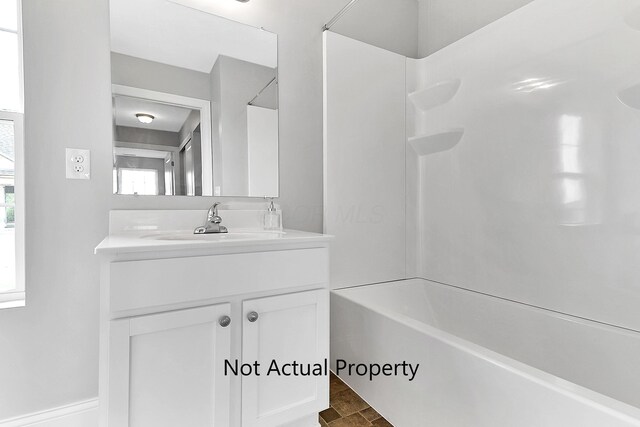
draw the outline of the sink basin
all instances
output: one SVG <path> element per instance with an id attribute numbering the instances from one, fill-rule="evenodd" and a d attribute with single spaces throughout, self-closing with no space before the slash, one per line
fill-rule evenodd
<path id="1" fill-rule="evenodd" d="M 211 234 L 193 234 L 193 232 L 183 231 L 179 231 L 177 232 L 168 232 L 152 234 L 141 236 L 144 239 L 174 241 L 199 241 L 203 242 L 220 241 L 249 240 L 255 240 L 276 239 L 282 237 L 286 232 L 273 231 L 239 232 L 235 232 Z"/>

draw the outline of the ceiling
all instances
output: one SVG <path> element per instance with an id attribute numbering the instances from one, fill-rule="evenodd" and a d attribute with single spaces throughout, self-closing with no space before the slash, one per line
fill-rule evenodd
<path id="1" fill-rule="evenodd" d="M 277 35 L 165 0 L 110 0 L 111 24 L 111 49 L 115 52 L 157 62 L 206 73 L 210 72 L 218 56 L 224 55 L 273 68 L 277 68 Z"/>
<path id="2" fill-rule="evenodd" d="M 178 132 L 188 117 L 192 110 L 188 108 L 154 102 L 141 99 L 122 96 L 116 96 L 114 108 L 115 110 L 115 121 L 117 126 L 122 126 L 173 132 Z M 155 118 L 151 124 L 142 124 L 134 115 L 138 113 L 152 114 Z"/>

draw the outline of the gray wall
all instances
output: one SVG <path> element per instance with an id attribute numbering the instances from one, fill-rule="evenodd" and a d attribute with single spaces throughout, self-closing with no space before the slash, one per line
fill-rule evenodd
<path id="1" fill-rule="evenodd" d="M 419 0 L 420 5 L 419 14 L 419 57 L 424 57 L 452 43 L 502 17 L 531 2 L 533 0 L 497 0 L 483 1 L 461 0 Z"/>
<path id="2" fill-rule="evenodd" d="M 222 195 L 249 195 L 248 168 L 248 158 L 247 107 L 249 101 L 273 79 L 276 73 L 274 69 L 248 62 L 225 56 L 220 56 L 217 61 L 212 72 L 212 76 L 219 76 L 220 98 L 214 100 L 220 104 L 218 109 L 219 117 L 215 120 L 219 127 L 221 144 L 220 148 L 222 168 Z M 267 99 L 266 93 L 261 96 L 263 102 L 261 106 L 275 108 L 277 99 Z"/>
<path id="3" fill-rule="evenodd" d="M 199 110 L 192 110 L 185 121 L 178 133 L 178 146 L 193 132 L 200 126 L 201 122 L 201 115 Z"/>
<path id="4" fill-rule="evenodd" d="M 129 56 L 117 53 L 111 53 L 111 60 L 112 80 L 114 84 L 129 86 L 201 99 L 209 99 L 209 74 Z M 94 2 L 98 0 L 90 0 Z"/>
<path id="5" fill-rule="evenodd" d="M 419 4 L 418 0 L 361 0 L 330 29 L 332 31 L 360 41 L 412 58 L 417 58 L 419 53 L 418 32 L 418 22 Z"/>
<path id="6" fill-rule="evenodd" d="M 98 261 L 92 249 L 108 233 L 108 209 L 207 209 L 214 198 L 114 196 L 112 192 L 112 120 L 110 64 L 109 13 L 107 0 L 30 0 L 24 2 L 25 100 L 26 107 L 27 308 L 0 310 L 0 419 L 41 410 L 96 397 L 98 380 L 98 322 L 99 280 Z M 265 28 L 279 34 L 281 203 L 286 227 L 312 231 L 322 231 L 322 40 L 321 27 L 345 4 L 347 0 L 264 0 L 231 6 L 224 2 L 217 2 L 210 7 L 220 15 Z M 92 178 L 88 181 L 65 180 L 64 147 L 89 148 L 92 155 Z M 396 33 L 374 28 L 365 42 L 393 38 Z"/>
<path id="7" fill-rule="evenodd" d="M 132 143 L 158 145 L 173 147 L 178 147 L 180 144 L 182 136 L 175 132 L 163 131 L 158 130 L 124 126 L 115 126 L 115 137 L 114 139 L 116 143 Z M 115 144 L 118 146 L 122 144 Z"/>
<path id="8" fill-rule="evenodd" d="M 179 145 L 190 135 L 191 137 L 191 144 L 193 155 L 194 169 L 195 195 L 202 196 L 202 141 L 200 129 L 201 121 L 201 114 L 199 110 L 192 110 L 179 132 Z M 185 177 L 182 176 L 185 172 L 182 167 L 175 171 L 179 170 L 181 175 L 177 182 L 181 184 L 180 188 L 181 192 L 176 191 L 177 194 L 186 194 L 186 189 L 182 188 L 183 183 Z"/>
<path id="9" fill-rule="evenodd" d="M 26 133 L 26 267 L 27 307 L 0 311 L 0 419 L 41 410 L 96 396 L 98 380 L 98 263 L 92 248 L 106 235 L 111 186 L 111 106 L 109 66 L 109 13 L 107 0 L 29 0 L 23 2 Z M 92 180 L 65 180 L 65 147 L 89 148 L 92 156 Z"/>

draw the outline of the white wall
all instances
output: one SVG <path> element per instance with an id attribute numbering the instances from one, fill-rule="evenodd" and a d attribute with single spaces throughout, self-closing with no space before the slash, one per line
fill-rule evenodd
<path id="1" fill-rule="evenodd" d="M 106 235 L 109 209 L 163 208 L 207 209 L 213 198 L 112 196 L 109 12 L 107 0 L 26 0 L 24 4 L 26 92 L 27 280 L 27 308 L 0 310 L 0 419 L 41 410 L 95 397 L 97 393 L 98 343 L 98 263 L 91 250 Z M 343 0 L 266 0 L 246 3 L 231 2 L 206 2 L 213 12 L 279 33 L 280 121 L 280 156 L 281 204 L 284 209 L 284 220 L 287 227 L 313 231 L 322 230 L 322 26 L 347 2 Z M 92 153 L 92 179 L 88 181 L 67 181 L 64 177 L 64 147 L 90 148 Z M 381 39 L 393 37 L 393 32 L 372 28 L 370 38 Z"/>
<path id="2" fill-rule="evenodd" d="M 419 0 L 419 45 L 418 49 L 419 57 L 424 57 L 456 41 L 490 23 L 531 2 L 533 0 L 501 0 L 481 1 L 459 0 Z"/>
<path id="3" fill-rule="evenodd" d="M 405 57 L 331 32 L 325 32 L 325 56 L 324 210 L 324 232 L 336 236 L 331 246 L 331 287 L 336 288 L 401 279 L 405 278 L 405 102 Z"/>
<path id="4" fill-rule="evenodd" d="M 278 194 L 278 177 L 277 173 L 278 163 L 278 110 L 254 106 L 247 106 L 247 130 L 248 164 L 249 194 L 257 197 Z"/>
<path id="5" fill-rule="evenodd" d="M 68 0 L 29 0 L 23 2 L 24 22 L 26 138 L 26 267 L 27 307 L 0 311 L 0 419 L 45 409 L 95 397 L 97 393 L 98 342 L 98 263 L 91 250 L 107 232 L 107 217 L 111 188 L 111 111 L 109 57 L 109 15 L 106 1 Z M 92 179 L 88 181 L 69 181 L 65 179 L 65 147 L 89 148 L 92 155 Z"/>

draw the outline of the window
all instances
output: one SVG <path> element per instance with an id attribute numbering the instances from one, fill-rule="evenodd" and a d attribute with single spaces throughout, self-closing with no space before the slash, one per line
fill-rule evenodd
<path id="1" fill-rule="evenodd" d="M 19 0 L 0 0 L 0 308 L 15 307 L 24 305 L 25 294 L 24 281 L 24 231 L 23 154 L 23 109 L 20 4 Z"/>
<path id="2" fill-rule="evenodd" d="M 120 194 L 131 195 L 158 195 L 158 171 L 154 169 L 138 169 L 120 168 Z"/>
<path id="3" fill-rule="evenodd" d="M 0 92 L 0 109 L 12 111 L 21 111 L 21 85 L 20 44 L 18 4 L 18 0 L 0 0 Z"/>

